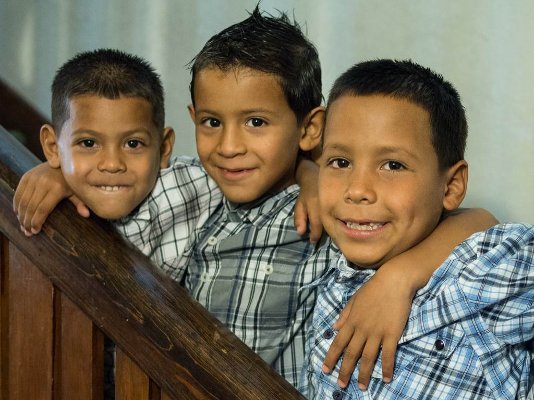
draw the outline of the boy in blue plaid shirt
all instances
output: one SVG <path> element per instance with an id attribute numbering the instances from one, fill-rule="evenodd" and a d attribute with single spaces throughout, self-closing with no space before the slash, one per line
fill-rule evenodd
<path id="1" fill-rule="evenodd" d="M 465 114 L 456 90 L 439 75 L 410 61 L 376 60 L 355 65 L 336 80 L 329 97 L 319 177 L 320 212 L 324 227 L 339 250 L 324 276 L 313 286 L 318 287 L 318 297 L 308 341 L 308 357 L 301 388 L 310 398 L 325 399 L 524 399 L 531 395 L 534 377 L 532 372 L 534 325 L 534 225 L 503 224 L 473 235 L 458 246 L 432 276 L 427 285 L 416 292 L 408 320 L 397 347 L 393 380 L 385 385 L 380 374 L 381 354 L 367 389 L 353 378 L 340 385 L 338 365 L 332 371 L 323 367 L 324 356 L 337 334 L 330 328 L 350 298 L 390 260 L 421 242 L 435 229 L 444 211 L 454 211 L 464 198 L 467 185 L 467 164 L 463 159 L 468 129 Z"/>
<path id="2" fill-rule="evenodd" d="M 305 334 L 315 303 L 316 291 L 305 287 L 323 274 L 328 262 L 328 252 L 318 251 L 320 244 L 310 243 L 310 235 L 294 228 L 295 209 L 299 188 L 295 183 L 296 167 L 299 154 L 313 150 L 320 142 L 323 125 L 324 110 L 321 104 L 321 69 L 316 49 L 284 14 L 278 18 L 262 15 L 257 8 L 247 19 L 224 30 L 208 41 L 192 63 L 191 99 L 190 113 L 195 125 L 199 161 L 191 162 L 192 169 L 202 170 L 213 179 L 224 195 L 224 199 L 201 226 L 195 225 L 188 246 L 174 249 L 172 240 L 160 241 L 166 230 L 160 227 L 172 225 L 170 238 L 180 233 L 182 224 L 187 224 L 187 212 L 181 213 L 185 218 L 172 224 L 172 219 L 184 205 L 171 201 L 183 192 L 181 183 L 162 187 L 151 197 L 171 200 L 162 203 L 153 202 L 140 223 L 129 219 L 129 229 L 123 231 L 127 238 L 158 254 L 164 254 L 165 262 L 156 261 L 171 276 L 184 284 L 194 297 L 291 383 L 296 384 L 304 359 Z M 373 300 L 388 284 L 403 289 L 394 292 L 400 308 L 408 311 L 413 287 L 420 287 L 454 245 L 471 233 L 487 225 L 487 215 L 472 212 L 445 220 L 426 243 L 394 260 L 384 270 L 400 264 L 393 274 L 386 273 L 376 278 L 374 288 L 361 295 L 352 307 L 353 312 L 342 328 L 340 337 L 351 338 L 353 332 L 371 336 L 365 355 L 383 340 L 395 344 L 404 325 L 406 312 L 390 317 L 387 303 Z M 374 360 L 370 360 L 360 375 L 365 379 L 370 370 Z M 394 365 L 385 363 L 385 376 L 391 375 Z M 373 330 L 354 329 L 354 325 L 373 326 Z M 345 373 L 350 376 L 351 362 L 345 365 Z M 343 349 L 348 342 L 341 341 L 335 348 Z M 425 265 L 416 269 L 411 266 L 422 261 Z M 376 309 L 389 317 L 379 319 Z M 336 358 L 337 350 L 328 359 Z M 388 346 L 392 354 L 395 346 Z M 313 254 L 314 262 L 307 261 Z"/>

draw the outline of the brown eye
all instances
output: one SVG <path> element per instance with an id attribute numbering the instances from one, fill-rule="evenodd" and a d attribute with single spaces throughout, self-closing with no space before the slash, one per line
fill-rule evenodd
<path id="1" fill-rule="evenodd" d="M 217 128 L 221 126 L 221 121 L 215 118 L 206 118 L 201 122 L 202 124 L 212 128 Z"/>
<path id="2" fill-rule="evenodd" d="M 350 166 L 350 162 L 348 160 L 340 158 L 336 159 L 334 159 L 330 162 L 333 167 L 335 168 L 342 169 L 347 168 Z"/>
<path id="3" fill-rule="evenodd" d="M 132 139 L 127 141 L 127 146 L 130 148 L 134 149 L 140 146 L 140 142 L 141 141 Z"/>
<path id="4" fill-rule="evenodd" d="M 263 119 L 259 118 L 252 118 L 247 121 L 247 125 L 254 127 L 260 127 L 264 125 L 265 125 L 266 122 Z"/>
<path id="5" fill-rule="evenodd" d="M 90 139 L 86 139 L 79 142 L 81 143 L 83 147 L 90 148 L 94 147 L 95 143 L 95 141 Z"/>
<path id="6" fill-rule="evenodd" d="M 405 169 L 405 166 L 401 163 L 397 161 L 389 161 L 384 165 L 384 169 L 389 170 L 395 171 Z"/>

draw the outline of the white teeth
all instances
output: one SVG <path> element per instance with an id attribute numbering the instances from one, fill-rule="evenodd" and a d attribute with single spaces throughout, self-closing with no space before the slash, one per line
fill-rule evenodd
<path id="1" fill-rule="evenodd" d="M 100 190 L 101 189 L 108 192 L 114 192 L 119 190 L 121 188 L 118 186 L 100 186 Z"/>
<path id="2" fill-rule="evenodd" d="M 383 226 L 383 223 L 371 223 L 361 224 L 353 222 L 347 222 L 346 224 L 350 229 L 361 230 L 369 231 L 377 229 Z"/>

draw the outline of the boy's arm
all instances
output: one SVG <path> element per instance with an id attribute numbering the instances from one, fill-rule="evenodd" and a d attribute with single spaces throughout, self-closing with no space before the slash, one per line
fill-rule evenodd
<path id="1" fill-rule="evenodd" d="M 416 246 L 385 263 L 365 285 L 354 295 L 334 326 L 339 331 L 325 358 L 323 370 L 328 373 L 332 370 L 342 353 L 344 354 L 339 376 L 339 383 L 342 388 L 347 385 L 357 362 L 361 361 L 358 379 L 359 387 L 364 390 L 367 386 L 378 354 L 382 350 L 382 371 L 384 382 L 390 382 L 393 376 L 394 360 L 397 345 L 407 320 L 415 292 L 426 284 L 435 270 L 440 266 L 456 246 L 473 233 L 489 228 L 499 222 L 488 212 L 481 209 L 464 209 L 447 215 L 431 234 L 423 241 Z"/>
<path id="2" fill-rule="evenodd" d="M 318 190 L 318 172 L 319 168 L 316 163 L 303 157 L 299 157 L 296 173 L 296 180 L 300 187 L 300 193 L 295 205 L 295 210 L 294 221 L 297 232 L 301 235 L 305 235 L 309 221 L 310 227 L 310 243 L 317 243 L 321 237 L 323 229 L 319 213 Z"/>
<path id="3" fill-rule="evenodd" d="M 61 169 L 57 168 L 53 168 L 47 163 L 42 163 L 25 173 L 21 179 L 15 193 L 13 201 L 13 208 L 21 225 L 21 229 L 27 236 L 31 236 L 40 232 L 43 224 L 48 216 L 54 209 L 61 200 L 68 198 L 75 205 L 78 212 L 82 217 L 89 217 L 89 209 L 73 194 L 62 175 Z"/>

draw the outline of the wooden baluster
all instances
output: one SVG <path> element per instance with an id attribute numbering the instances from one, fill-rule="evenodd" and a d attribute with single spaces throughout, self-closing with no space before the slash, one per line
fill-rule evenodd
<path id="1" fill-rule="evenodd" d="M 57 361 L 55 365 L 55 390 L 60 399 L 97 400 L 103 400 L 103 383 L 104 373 L 103 350 L 104 334 L 94 326 L 92 322 L 82 311 L 63 294 L 57 292 L 56 299 L 56 337 L 55 356 Z"/>
<path id="2" fill-rule="evenodd" d="M 116 367 L 115 386 L 116 400 L 150 400 L 150 386 L 149 377 L 138 367 L 136 363 L 127 356 L 123 351 L 116 347 Z"/>
<path id="3" fill-rule="evenodd" d="M 39 269 L 14 246 L 10 244 L 4 286 L 8 296 L 8 348 L 7 395 L 10 400 L 21 400 L 36 399 L 43 400 L 52 399 L 53 353 L 53 289 L 52 285 Z"/>

